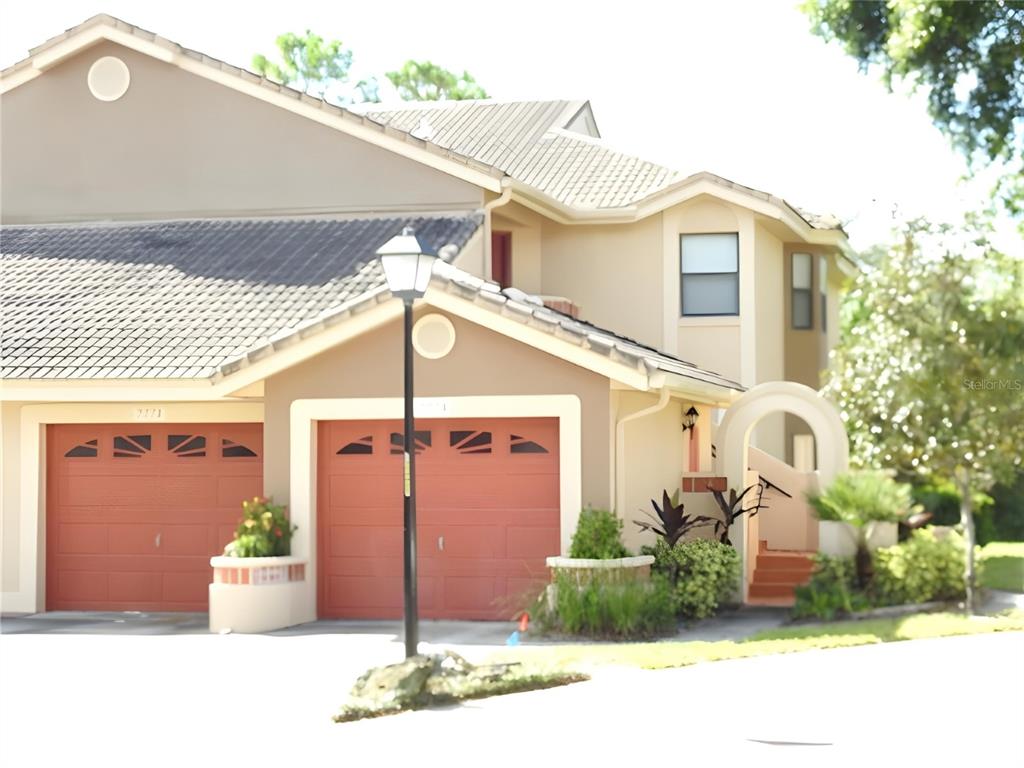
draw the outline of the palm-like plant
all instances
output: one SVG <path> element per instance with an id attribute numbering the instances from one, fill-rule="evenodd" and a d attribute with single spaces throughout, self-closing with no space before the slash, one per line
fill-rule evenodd
<path id="1" fill-rule="evenodd" d="M 718 524 L 715 518 L 703 515 L 686 515 L 683 503 L 679 502 L 679 490 L 675 491 L 670 498 L 668 492 L 663 490 L 663 498 L 660 507 L 652 498 L 651 503 L 657 515 L 657 518 L 646 512 L 651 521 L 639 520 L 633 520 L 642 530 L 650 530 L 664 539 L 670 548 L 688 532 L 696 528 Z"/>
<path id="2" fill-rule="evenodd" d="M 860 588 L 866 587 L 871 577 L 871 556 L 868 544 L 878 524 L 886 522 L 899 522 L 921 509 L 913 504 L 911 486 L 899 483 L 886 473 L 881 471 L 849 472 L 836 478 L 825 491 L 807 493 L 807 500 L 820 520 L 848 523 L 853 529 L 857 548 L 856 557 L 857 583 Z"/>

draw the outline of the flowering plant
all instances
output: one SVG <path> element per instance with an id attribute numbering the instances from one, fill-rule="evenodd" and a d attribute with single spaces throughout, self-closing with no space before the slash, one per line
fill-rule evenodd
<path id="1" fill-rule="evenodd" d="M 290 540 L 297 526 L 291 525 L 286 515 L 284 506 L 273 504 L 271 498 L 253 497 L 242 502 L 243 516 L 235 532 L 234 540 L 225 547 L 224 555 L 235 557 L 262 557 L 288 555 L 290 551 Z"/>

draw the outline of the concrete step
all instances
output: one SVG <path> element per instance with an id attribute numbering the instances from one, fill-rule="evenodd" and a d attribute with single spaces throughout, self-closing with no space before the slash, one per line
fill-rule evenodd
<path id="1" fill-rule="evenodd" d="M 814 567 L 813 562 L 808 555 L 804 554 L 781 555 L 760 553 L 757 557 L 756 564 L 756 568 L 766 570 L 801 570 L 809 573 Z"/>
<path id="2" fill-rule="evenodd" d="M 763 584 L 751 583 L 748 589 L 748 596 L 751 598 L 780 598 L 795 599 L 795 594 L 794 584 Z"/>
<path id="3" fill-rule="evenodd" d="M 748 594 L 746 604 L 756 606 L 789 607 L 793 606 L 795 602 L 795 597 L 757 597 Z"/>
<path id="4" fill-rule="evenodd" d="M 775 583 L 799 585 L 805 584 L 809 581 L 811 573 L 810 569 L 771 569 L 763 570 L 756 567 L 752 579 L 752 583 Z"/>

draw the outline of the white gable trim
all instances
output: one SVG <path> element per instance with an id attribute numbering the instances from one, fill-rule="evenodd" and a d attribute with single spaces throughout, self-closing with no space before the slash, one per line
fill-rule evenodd
<path id="1" fill-rule="evenodd" d="M 198 58 L 188 55 L 173 44 L 157 42 L 116 27 L 104 21 L 73 33 L 67 38 L 44 49 L 29 58 L 28 64 L 0 78 L 0 95 L 31 81 L 66 59 L 104 40 L 120 45 L 188 72 L 307 118 L 384 149 L 493 192 L 501 192 L 499 171 L 487 172 L 453 158 L 447 150 L 409 136 L 403 132 L 389 131 L 360 116 L 291 89 L 284 89 L 253 74 L 247 76 L 222 68 L 222 63 L 205 56 Z"/>
<path id="2" fill-rule="evenodd" d="M 646 371 L 614 360 L 600 353 L 560 338 L 546 331 L 503 315 L 446 291 L 434 284 L 419 303 L 432 306 L 578 366 L 622 383 L 633 389 L 645 391 L 650 387 L 650 377 Z M 326 328 L 314 331 L 304 338 L 301 333 L 283 336 L 280 349 L 270 349 L 264 356 L 217 380 L 211 389 L 215 397 L 231 397 L 243 388 L 276 374 L 400 317 L 402 311 L 401 302 L 394 300 L 384 300 Z"/>

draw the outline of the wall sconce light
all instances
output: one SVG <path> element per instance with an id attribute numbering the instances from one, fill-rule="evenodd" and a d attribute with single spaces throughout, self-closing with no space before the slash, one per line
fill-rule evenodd
<path id="1" fill-rule="evenodd" d="M 685 413 L 682 418 L 682 431 L 685 432 L 693 429 L 696 425 L 699 415 L 699 413 L 695 407 L 691 406 Z"/>

